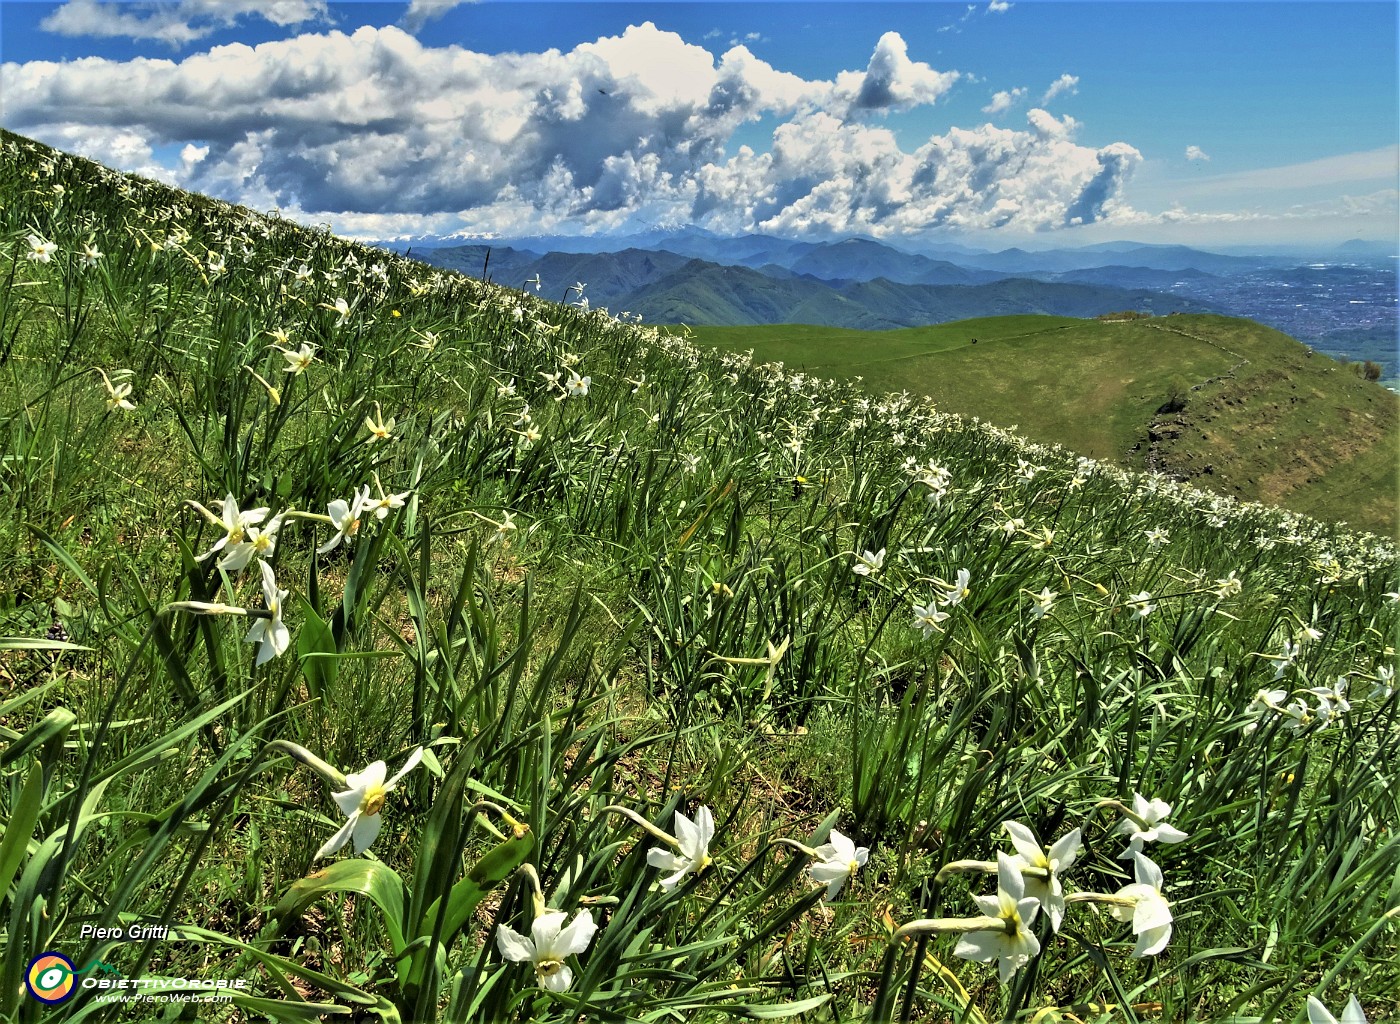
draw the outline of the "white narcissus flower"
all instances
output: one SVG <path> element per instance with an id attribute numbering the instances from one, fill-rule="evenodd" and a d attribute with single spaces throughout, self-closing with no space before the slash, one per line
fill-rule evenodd
<path id="1" fill-rule="evenodd" d="M 1309 995 L 1307 999 L 1307 1010 L 1309 1024 L 1368 1024 L 1364 1011 L 1357 997 L 1353 994 L 1344 1008 L 1340 1020 L 1333 1016 L 1315 996 Z"/>
<path id="2" fill-rule="evenodd" d="M 1137 938 L 1132 956 L 1139 958 L 1157 954 L 1168 945 L 1172 930 L 1172 917 L 1169 904 L 1162 894 L 1163 876 L 1159 866 L 1140 853 L 1135 853 L 1134 858 L 1136 883 L 1124 887 L 1116 894 L 1119 898 L 1133 900 L 1133 907 L 1111 907 L 1110 911 L 1117 920 L 1130 923 Z"/>
<path id="3" fill-rule="evenodd" d="M 212 521 L 224 529 L 224 534 L 210 549 L 199 555 L 197 559 L 202 560 L 227 547 L 241 544 L 246 540 L 248 529 L 262 523 L 269 511 L 266 506 L 245 511 L 238 509 L 237 500 L 230 491 L 220 503 L 220 516 L 216 517 L 197 503 L 192 503 Z"/>
<path id="4" fill-rule="evenodd" d="M 1322 726 L 1326 726 L 1333 718 L 1346 714 L 1351 710 L 1351 706 L 1345 695 L 1347 690 L 1348 681 L 1346 676 L 1339 676 L 1337 682 L 1331 687 L 1320 686 L 1311 688 L 1307 691 L 1318 698 L 1317 717 Z"/>
<path id="5" fill-rule="evenodd" d="M 834 829 L 830 833 L 828 842 L 816 848 L 815 852 L 820 861 L 809 866 L 808 873 L 813 880 L 828 886 L 824 899 L 829 901 L 837 896 L 847 880 L 853 878 L 859 869 L 867 863 L 869 848 L 855 846 L 853 841 Z"/>
<path id="6" fill-rule="evenodd" d="M 1375 668 L 1375 676 L 1371 683 L 1369 698 L 1374 701 L 1383 701 L 1389 698 L 1394 691 L 1394 681 L 1395 673 L 1393 667 L 1382 665 Z"/>
<path id="7" fill-rule="evenodd" d="M 1273 665 L 1275 672 L 1273 677 L 1275 681 L 1281 679 L 1285 672 L 1294 662 L 1299 653 L 1299 648 L 1291 641 L 1285 641 L 1283 651 L 1277 655 L 1265 655 L 1265 659 Z"/>
<path id="8" fill-rule="evenodd" d="M 1119 854 L 1117 859 L 1129 860 L 1141 853 L 1144 843 L 1158 841 L 1169 844 L 1181 843 L 1188 835 L 1164 821 L 1171 813 L 1171 805 L 1157 798 L 1149 800 L 1134 792 L 1132 812 L 1146 823 L 1146 829 L 1131 818 L 1125 818 L 1115 829 L 1116 834 L 1129 835 L 1130 841 L 1129 846 Z"/>
<path id="9" fill-rule="evenodd" d="M 412 752 L 403 766 L 393 778 L 386 781 L 387 768 L 384 760 L 375 761 L 359 773 L 345 775 L 346 790 L 332 795 L 336 804 L 347 817 L 345 825 L 318 850 L 315 856 L 317 860 L 332 855 L 353 839 L 354 853 L 360 854 L 373 843 L 382 828 L 381 814 L 387 795 L 408 772 L 418 765 L 423 755 L 423 748 L 419 747 Z"/>
<path id="10" fill-rule="evenodd" d="M 371 434 L 370 441 L 391 440 L 396 423 L 395 418 L 391 417 L 386 421 L 383 417 L 378 401 L 375 405 L 375 413 L 377 420 L 367 415 L 363 423 Z"/>
<path id="11" fill-rule="evenodd" d="M 107 394 L 106 404 L 109 411 L 130 411 L 136 408 L 135 404 L 128 399 L 132 391 L 132 386 L 128 381 L 114 385 L 103 370 L 97 369 L 102 377 Z M 128 371 L 119 371 L 123 373 Z"/>
<path id="12" fill-rule="evenodd" d="M 1242 592 L 1242 582 L 1237 576 L 1235 570 L 1231 570 L 1226 577 L 1215 579 L 1215 595 L 1221 599 L 1237 596 Z"/>
<path id="13" fill-rule="evenodd" d="M 328 503 L 328 516 L 338 531 L 329 541 L 316 549 L 318 554 L 325 554 L 332 550 L 344 540 L 349 544 L 358 533 L 366 506 L 370 503 L 369 494 L 369 485 L 365 485 L 363 491 L 356 493 L 350 503 L 338 498 Z"/>
<path id="14" fill-rule="evenodd" d="M 947 607 L 953 607 L 958 605 L 970 595 L 970 571 L 964 568 L 959 570 L 954 584 L 940 597 L 940 603 Z"/>
<path id="15" fill-rule="evenodd" d="M 271 557 L 275 551 L 277 534 L 282 522 L 282 515 L 275 516 L 263 529 L 253 525 L 246 527 L 244 540 L 225 546 L 223 555 L 217 563 L 218 567 L 229 572 L 242 571 L 254 558 L 265 559 Z"/>
<path id="16" fill-rule="evenodd" d="M 1134 614 L 1140 618 L 1146 618 L 1156 609 L 1156 605 L 1151 603 L 1151 595 L 1147 590 L 1130 595 L 1127 603 L 1134 606 Z"/>
<path id="17" fill-rule="evenodd" d="M 1027 522 L 1022 518 L 1017 517 L 1010 518 L 1001 525 L 1000 530 L 1005 533 L 1008 538 L 1014 536 L 1016 533 L 1025 528 Z"/>
<path id="18" fill-rule="evenodd" d="M 504 959 L 515 962 L 532 962 L 535 968 L 537 983 L 541 988 L 560 994 L 571 986 L 573 974 L 565 959 L 585 952 L 597 930 L 590 911 L 584 908 L 566 928 L 564 922 L 567 915 L 561 911 L 548 911 L 535 918 L 531 927 L 531 937 L 527 938 L 504 924 L 498 926 L 497 946 Z"/>
<path id="19" fill-rule="evenodd" d="M 367 513 L 372 513 L 378 521 L 385 519 L 391 510 L 403 507 L 407 498 L 412 495 L 411 491 L 385 494 L 381 489 L 380 497 L 376 499 L 366 498 L 363 509 Z"/>
<path id="20" fill-rule="evenodd" d="M 245 637 L 245 643 L 261 643 L 256 659 L 255 667 L 283 654 L 289 646 L 290 634 L 282 619 L 283 603 L 290 592 L 278 589 L 273 571 L 267 563 L 260 561 L 266 607 L 272 618 L 258 618 L 251 627 Z"/>
<path id="21" fill-rule="evenodd" d="M 857 575 L 872 576 L 876 574 L 882 569 L 886 554 L 886 549 L 882 548 L 877 552 L 873 552 L 867 549 L 861 554 L 855 556 L 856 560 L 852 571 Z"/>
<path id="22" fill-rule="evenodd" d="M 564 385 L 567 397 L 574 398 L 588 396 L 591 381 L 591 377 L 581 376 L 574 370 L 570 370 L 570 378 Z"/>
<path id="23" fill-rule="evenodd" d="M 1047 586 L 1037 595 L 1032 595 L 1032 605 L 1031 612 L 1033 620 L 1043 618 L 1052 608 L 1058 593 L 1050 590 Z"/>
<path id="24" fill-rule="evenodd" d="M 49 263 L 58 246 L 54 243 L 46 240 L 36 234 L 30 233 L 27 238 L 30 248 L 25 257 L 31 261 L 45 263 Z"/>
<path id="25" fill-rule="evenodd" d="M 1024 880 L 1018 865 L 1006 853 L 998 852 L 998 893 L 994 896 L 976 896 L 977 901 L 984 914 L 1007 923 L 1005 927 L 969 932 L 961 937 L 954 951 L 956 957 L 984 963 L 998 961 L 1000 981 L 1004 984 L 1040 950 L 1040 944 L 1030 928 L 1040 908 L 1039 900 L 1025 895 Z"/>
<path id="26" fill-rule="evenodd" d="M 941 623 L 952 617 L 948 613 L 937 609 L 935 601 L 931 600 L 926 606 L 913 605 L 914 624 L 922 630 L 923 636 L 927 638 L 936 632 L 941 632 Z"/>
<path id="27" fill-rule="evenodd" d="M 1288 691 L 1281 689 L 1261 689 L 1256 692 L 1255 698 L 1246 709 L 1246 714 L 1254 714 L 1268 709 L 1279 710 L 1280 706 L 1288 699 Z"/>
<path id="28" fill-rule="evenodd" d="M 284 372 L 299 375 L 305 371 L 314 360 L 317 348 L 307 343 L 303 343 L 297 351 L 292 351 L 284 349 L 280 349 L 288 365 L 284 368 Z"/>
<path id="29" fill-rule="evenodd" d="M 1287 705 L 1280 709 L 1281 713 L 1288 719 L 1284 724 L 1290 731 L 1298 732 L 1314 724 L 1316 719 L 1304 701 L 1300 698 L 1296 698 Z"/>
<path id="30" fill-rule="evenodd" d="M 1003 827 L 1008 833 L 1018 855 L 1012 859 L 1019 865 L 1043 869 L 1049 873 L 1049 879 L 1025 877 L 1025 894 L 1037 899 L 1050 917 L 1053 931 L 1058 932 L 1065 910 L 1065 904 L 1060 874 L 1073 864 L 1082 846 L 1081 830 L 1077 828 L 1066 834 L 1047 850 L 1043 848 L 1034 832 L 1017 821 L 1002 821 Z"/>
<path id="31" fill-rule="evenodd" d="M 708 807 L 702 805 L 697 811 L 694 821 L 679 811 L 675 812 L 674 825 L 678 852 L 660 847 L 649 849 L 646 860 L 650 866 L 674 873 L 670 876 L 659 881 L 662 889 L 668 892 L 675 887 L 688 872 L 701 873 L 711 862 L 708 848 L 715 831 L 712 813 Z"/>

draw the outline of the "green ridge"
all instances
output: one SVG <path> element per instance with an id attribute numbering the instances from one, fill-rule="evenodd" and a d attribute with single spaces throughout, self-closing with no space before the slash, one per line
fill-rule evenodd
<path id="1" fill-rule="evenodd" d="M 1029 437 L 1137 470 L 1157 470 L 1231 497 L 1268 502 L 1378 533 L 1395 532 L 1400 478 L 1396 446 L 1400 431 L 1400 396 L 1275 330 L 1247 320 L 1205 313 L 1117 320 L 1038 316 L 980 318 L 926 327 L 877 332 L 800 325 L 692 328 L 698 342 L 735 350 L 754 349 L 755 359 L 781 361 L 789 368 L 838 379 L 859 378 L 871 394 L 905 390 L 931 397 L 940 408 L 1014 427 Z M 1159 412 L 1175 394 L 1186 400 L 1179 412 Z"/>

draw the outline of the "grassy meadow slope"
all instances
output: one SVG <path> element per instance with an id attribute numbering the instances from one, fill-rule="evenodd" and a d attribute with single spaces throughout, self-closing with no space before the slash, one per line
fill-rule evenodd
<path id="1" fill-rule="evenodd" d="M 1400 990 L 1400 696 L 1394 686 L 1400 555 L 1391 541 L 1094 461 L 970 418 L 697 345 L 600 310 L 551 303 L 95 165 L 4 133 L 0 154 L 0 1019 L 25 1024 L 163 1019 L 422 1022 L 849 1021 L 1303 1021 L 1310 994 L 1336 1011 L 1354 994 L 1375 1021 L 1395 1018 Z M 228 1001 L 164 1006 L 123 999 L 125 980 Z M 988 347 L 1017 345 L 1011 322 L 983 331 Z"/>
<path id="2" fill-rule="evenodd" d="M 1155 470 L 1233 497 L 1268 502 L 1379 533 L 1395 533 L 1400 492 L 1400 397 L 1277 331 L 1251 321 L 1202 313 L 1120 320 L 1033 316 L 989 317 L 927 327 L 872 333 L 798 325 L 735 328 L 693 327 L 696 340 L 781 361 L 792 368 L 845 380 L 859 375 L 870 394 L 902 390 L 931 397 L 939 407 L 1016 429 L 1028 436 L 1136 470 Z"/>

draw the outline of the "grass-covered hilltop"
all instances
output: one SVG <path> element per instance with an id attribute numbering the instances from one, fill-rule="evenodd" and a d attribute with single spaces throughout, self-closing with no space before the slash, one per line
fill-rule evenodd
<path id="1" fill-rule="evenodd" d="M 696 327 L 694 339 L 839 379 L 862 378 L 865 390 L 875 393 L 903 390 L 930 396 L 941 409 L 1013 426 L 1029 437 L 1139 471 L 1155 471 L 1231 497 L 1278 504 L 1316 517 L 1393 537 L 1400 494 L 1400 396 L 1364 376 L 1365 364 L 1344 365 L 1270 328 L 1250 320 L 1206 314 L 1115 314 L 1089 319 L 1039 315 L 996 316 L 909 329 L 872 332 L 803 325 Z"/>
<path id="2" fill-rule="evenodd" d="M 1357 998 L 1372 1022 L 1394 1018 L 1400 989 L 1400 700 L 1393 685 L 1400 568 L 1392 542 L 1079 457 L 900 394 L 883 397 L 694 344 L 600 309 L 549 303 L 90 164 L 7 133 L 0 168 L 0 878 L 0 1017 L 6 1020 L 707 1021 L 1299 1021 Z M 171 991 L 209 1003 L 140 1002 Z"/>

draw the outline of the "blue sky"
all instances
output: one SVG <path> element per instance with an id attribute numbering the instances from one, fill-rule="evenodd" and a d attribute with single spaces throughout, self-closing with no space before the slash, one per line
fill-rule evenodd
<path id="1" fill-rule="evenodd" d="M 1396 239 L 1400 91 L 1396 4 L 1283 2 L 679 3 L 328 3 L 324 0 L 182 0 L 175 4 L 0 1 L 0 124 L 59 146 L 174 183 L 369 236 L 628 232 L 657 224 L 820 238 L 856 233 L 889 239 L 1054 245 L 1127 238 L 1212 245 Z"/>

